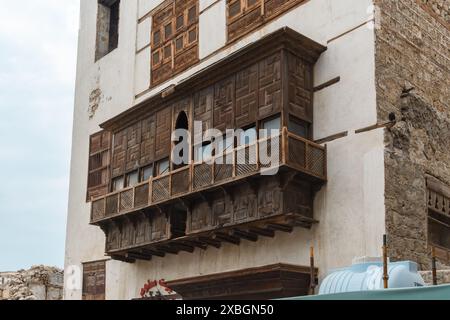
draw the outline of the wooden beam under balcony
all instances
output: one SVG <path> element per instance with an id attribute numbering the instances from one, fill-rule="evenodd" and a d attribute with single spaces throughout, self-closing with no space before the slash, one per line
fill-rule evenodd
<path id="1" fill-rule="evenodd" d="M 217 240 L 207 237 L 201 237 L 199 238 L 198 238 L 200 242 L 204 243 L 210 246 L 214 247 L 218 249 L 221 248 L 221 241 Z"/>
<path id="2" fill-rule="evenodd" d="M 240 245 L 241 241 L 240 237 L 238 237 L 235 235 L 231 235 L 230 233 L 226 232 L 215 232 L 213 236 L 213 239 L 218 240 L 224 242 L 230 243 L 234 245 Z"/>
<path id="3" fill-rule="evenodd" d="M 249 228 L 249 231 L 260 236 L 271 238 L 274 238 L 275 236 L 275 231 L 270 229 L 259 228 L 257 227 L 251 227 L 253 228 Z"/>
<path id="4" fill-rule="evenodd" d="M 232 235 L 237 237 L 246 240 L 253 242 L 257 242 L 258 240 L 258 235 L 254 233 L 237 229 L 235 229 L 232 233 Z"/>

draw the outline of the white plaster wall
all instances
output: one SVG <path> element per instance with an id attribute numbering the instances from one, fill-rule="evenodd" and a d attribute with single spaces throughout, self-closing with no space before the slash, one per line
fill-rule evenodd
<path id="1" fill-rule="evenodd" d="M 103 259 L 105 241 L 103 232 L 97 227 L 88 226 L 90 205 L 85 203 L 89 135 L 99 130 L 99 124 L 158 93 L 167 86 L 183 81 L 198 71 L 281 27 L 287 26 L 329 47 L 316 65 L 315 84 L 317 85 L 341 75 L 341 82 L 315 94 L 315 138 L 321 138 L 343 131 L 350 131 L 350 136 L 328 143 L 329 182 L 318 194 L 315 203 L 315 217 L 321 222 L 311 231 L 299 228 L 291 234 L 278 233 L 274 239 L 262 239 L 255 243 L 244 241 L 241 246 L 224 245 L 221 249 L 196 250 L 193 254 L 182 253 L 178 256 L 169 256 L 131 265 L 113 261 L 107 262 L 107 299 L 130 299 L 138 296 L 140 287 L 149 279 L 164 279 L 169 280 L 234 270 L 282 262 L 303 265 L 309 265 L 309 245 L 315 243 L 318 253 L 317 262 L 323 277 L 330 269 L 350 264 L 355 255 L 379 255 L 379 247 L 384 228 L 384 179 L 383 136 L 381 130 L 355 135 L 353 131 L 375 123 L 374 39 L 372 31 L 360 25 L 369 20 L 367 9 L 372 0 L 312 0 L 272 22 L 263 28 L 225 49 L 225 0 L 201 0 L 200 35 L 200 55 L 203 60 L 196 66 L 160 86 L 149 89 L 150 70 L 149 25 L 148 13 L 160 4 L 161 0 L 128 0 L 121 3 L 119 48 L 95 63 L 96 1 L 81 0 L 81 16 L 75 105 L 70 192 L 66 252 L 66 267 L 75 266 L 81 267 L 81 263 Z M 100 106 L 91 120 L 88 114 L 89 96 L 96 88 L 101 90 Z M 66 299 L 81 299 L 81 291 L 65 289 Z"/>
<path id="2" fill-rule="evenodd" d="M 370 126 L 377 122 L 375 80 L 374 76 L 375 64 L 375 40 L 373 31 L 366 25 L 333 41 L 328 44 L 328 49 L 320 58 L 315 68 L 315 85 L 319 85 L 338 76 L 341 78 L 340 82 L 315 94 L 314 107 L 314 139 L 318 140 L 348 130 L 355 130 Z"/>
<path id="3" fill-rule="evenodd" d="M 339 139 L 327 144 L 328 152 L 328 182 L 316 196 L 315 203 L 315 218 L 320 221 L 314 228 L 318 264 L 321 270 L 321 278 L 333 269 L 348 266 L 355 257 L 370 256 L 381 256 L 382 237 L 385 232 L 384 197 L 384 139 L 383 128 L 377 130 L 359 134 L 352 133 L 347 137 Z"/>
<path id="4" fill-rule="evenodd" d="M 86 192 L 89 144 L 89 135 L 99 131 L 99 124 L 130 107 L 134 102 L 134 77 L 137 4 L 137 0 L 121 1 L 119 29 L 119 41 L 118 48 L 95 63 L 96 27 L 97 1 L 87 0 L 80 0 L 81 10 L 77 71 L 72 149 L 71 171 L 66 244 L 66 268 L 72 266 L 77 267 L 81 270 L 81 263 L 97 260 L 104 258 L 104 233 L 97 227 L 89 226 L 90 214 L 90 204 L 86 203 Z M 100 89 L 100 104 L 93 118 L 89 118 L 88 110 L 89 106 L 89 99 L 92 92 Z M 73 290 L 65 290 L 66 299 L 81 299 L 81 288 Z M 79 272 L 74 275 L 79 278 Z"/>

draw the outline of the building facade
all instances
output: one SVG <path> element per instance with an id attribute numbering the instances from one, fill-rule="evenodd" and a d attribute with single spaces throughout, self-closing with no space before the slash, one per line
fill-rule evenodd
<path id="1" fill-rule="evenodd" d="M 79 41 L 66 254 L 66 299 L 137 299 L 156 286 L 186 299 L 231 298 L 275 298 L 308 294 L 311 284 L 310 247 L 314 247 L 318 282 L 332 270 L 349 265 L 356 256 L 380 256 L 383 234 L 388 235 L 391 260 L 416 260 L 424 271 L 429 267 L 431 247 L 435 247 L 441 269 L 450 265 L 450 196 L 449 81 L 449 2 L 429 0 L 176 0 L 82 1 Z"/>

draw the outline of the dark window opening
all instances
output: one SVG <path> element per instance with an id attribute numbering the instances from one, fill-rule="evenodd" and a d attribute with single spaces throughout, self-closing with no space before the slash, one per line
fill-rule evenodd
<path id="1" fill-rule="evenodd" d="M 141 182 L 149 181 L 153 176 L 153 166 L 151 165 L 146 167 L 145 167 L 141 169 L 141 176 L 140 178 Z"/>
<path id="2" fill-rule="evenodd" d="M 195 29 L 188 31 L 188 43 L 190 44 L 196 41 L 197 39 L 197 30 Z"/>
<path id="3" fill-rule="evenodd" d="M 184 111 L 179 114 L 176 123 L 176 127 L 175 125 L 176 130 L 184 130 L 189 131 L 189 121 L 186 113 Z M 183 137 L 180 137 L 178 141 L 175 142 L 175 145 L 177 145 L 184 142 Z M 184 162 L 184 163 L 180 165 L 175 168 L 176 169 L 180 168 L 189 164 L 189 163 Z M 186 157 L 185 156 L 182 150 L 178 156 L 182 158 Z"/>
<path id="4" fill-rule="evenodd" d="M 177 52 L 178 52 L 182 50 L 183 48 L 183 36 L 182 36 L 178 38 L 177 38 L 175 42 L 176 53 Z"/>
<path id="5" fill-rule="evenodd" d="M 182 237 L 186 235 L 187 218 L 187 214 L 188 214 L 186 209 L 180 205 L 177 204 L 172 207 L 170 216 L 171 226 L 171 232 L 172 238 L 177 238 Z"/>
<path id="6" fill-rule="evenodd" d="M 229 6 L 229 17 L 232 18 L 240 14 L 241 10 L 241 4 L 240 0 L 237 1 Z"/>
<path id="7" fill-rule="evenodd" d="M 261 131 L 261 137 L 259 138 L 266 138 L 274 136 L 276 136 L 280 133 L 281 129 L 281 120 L 280 116 L 277 116 L 277 117 L 262 121 L 261 128 L 264 131 Z"/>
<path id="8" fill-rule="evenodd" d="M 242 133 L 238 138 L 238 146 L 252 145 L 253 144 L 258 140 L 258 136 L 256 126 L 252 126 L 242 130 L 244 131 Z"/>
<path id="9" fill-rule="evenodd" d="M 126 175 L 125 188 L 136 186 L 139 182 L 139 174 L 137 170 Z"/>
<path id="10" fill-rule="evenodd" d="M 156 51 L 153 55 L 153 65 L 156 65 L 160 63 L 160 55 L 159 51 Z"/>
<path id="11" fill-rule="evenodd" d="M 444 216 L 444 215 L 429 209 L 428 218 L 428 238 L 430 245 L 439 247 L 443 249 L 450 250 L 450 217 Z"/>
<path id="12" fill-rule="evenodd" d="M 161 40 L 161 32 L 159 31 L 155 31 L 153 35 L 153 45 L 155 46 L 159 45 L 159 44 Z"/>
<path id="13" fill-rule="evenodd" d="M 194 155 L 195 153 L 194 162 L 197 163 L 205 162 L 212 158 L 212 143 L 210 142 L 206 142 L 201 145 L 199 145 L 194 148 L 195 150 Z"/>
<path id="14" fill-rule="evenodd" d="M 157 161 L 156 168 L 156 177 L 164 175 L 170 172 L 170 163 L 169 159 L 165 159 L 158 162 Z"/>
<path id="15" fill-rule="evenodd" d="M 172 55 L 172 48 L 170 44 L 168 45 L 164 48 L 164 60 L 170 59 Z"/>
<path id="16" fill-rule="evenodd" d="M 111 52 L 118 47 L 119 33 L 120 2 L 120 0 L 98 0 L 97 30 L 96 59 L 96 60 L 100 59 Z"/>
<path id="17" fill-rule="evenodd" d="M 181 29 L 184 25 L 184 15 L 181 15 L 177 17 L 176 22 L 176 30 Z"/>
<path id="18" fill-rule="evenodd" d="M 288 128 L 290 132 L 301 137 L 308 139 L 309 137 L 309 128 L 310 124 L 308 122 L 304 121 L 292 116 L 290 116 L 289 124 Z"/>
<path id="19" fill-rule="evenodd" d="M 164 29 L 165 31 L 165 38 L 166 40 L 170 38 L 171 37 L 173 32 L 172 31 L 172 23 L 170 23 L 166 25 Z"/>
<path id="20" fill-rule="evenodd" d="M 124 177 L 123 176 L 113 179 L 112 184 L 112 192 L 114 192 L 119 191 L 124 189 Z"/>
<path id="21" fill-rule="evenodd" d="M 191 7 L 188 12 L 188 22 L 189 24 L 193 23 L 196 19 L 197 14 L 197 10 L 196 6 L 192 7 Z"/>

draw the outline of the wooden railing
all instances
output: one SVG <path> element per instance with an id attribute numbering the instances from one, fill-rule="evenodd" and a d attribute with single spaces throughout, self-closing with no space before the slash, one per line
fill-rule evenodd
<path id="1" fill-rule="evenodd" d="M 279 164 L 276 168 L 286 166 L 303 173 L 312 178 L 322 182 L 326 180 L 327 173 L 326 168 L 326 148 L 313 142 L 293 134 L 284 128 L 279 136 L 261 139 L 251 144 L 224 151 L 223 153 L 201 163 L 193 163 L 184 167 L 142 183 L 107 195 L 96 199 L 92 202 L 91 217 L 91 223 L 95 224 L 113 218 L 148 207 L 158 205 L 171 200 L 219 186 L 265 172 L 275 168 L 267 160 L 274 157 L 261 157 L 262 154 L 270 154 L 277 149 Z"/>

